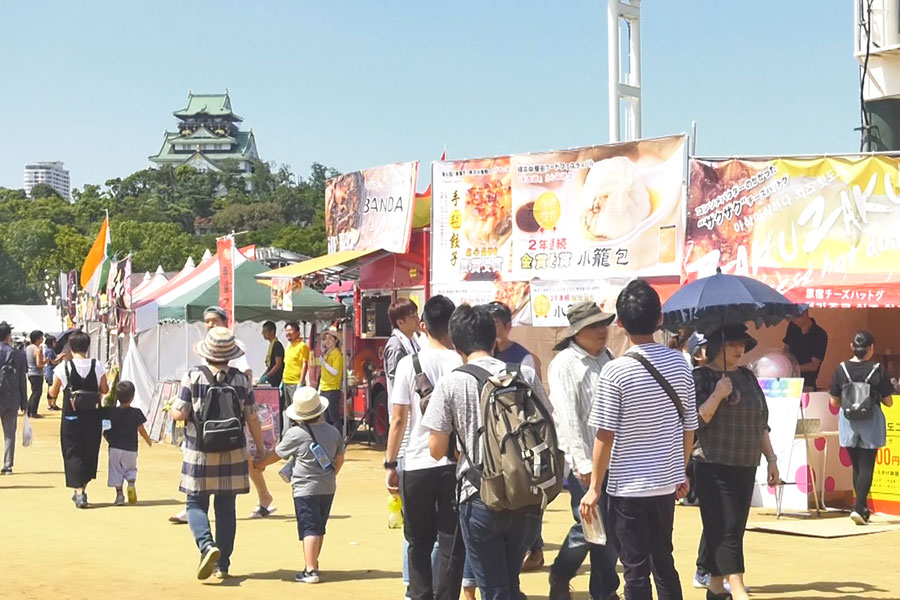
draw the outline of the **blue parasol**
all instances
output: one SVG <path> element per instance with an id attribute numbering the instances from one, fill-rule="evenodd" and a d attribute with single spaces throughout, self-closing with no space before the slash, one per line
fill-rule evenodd
<path id="1" fill-rule="evenodd" d="M 701 333 L 707 334 L 724 326 L 754 322 L 757 327 L 774 325 L 786 319 L 794 318 L 802 312 L 800 307 L 766 284 L 748 277 L 723 274 L 717 268 L 717 274 L 691 282 L 680 289 L 663 305 L 663 328 L 675 333 L 688 326 Z"/>

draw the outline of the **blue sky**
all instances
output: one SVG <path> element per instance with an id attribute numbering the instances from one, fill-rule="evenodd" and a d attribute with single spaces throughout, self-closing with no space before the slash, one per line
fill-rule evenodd
<path id="1" fill-rule="evenodd" d="M 302 176 L 314 160 L 345 171 L 398 161 L 436 159 L 445 144 L 452 159 L 607 143 L 606 1 L 298 2 L 181 1 L 157 0 L 150 2 L 4 2 L 0 24 L 0 132 L 0 186 L 21 188 L 24 163 L 39 160 L 65 160 L 75 186 L 100 182 L 144 168 L 161 143 L 164 130 L 176 126 L 172 111 L 184 107 L 187 93 L 230 91 L 235 111 L 254 129 L 262 159 L 291 165 Z M 852 3 L 790 0 L 722 1 L 646 0 L 642 4 L 644 137 L 689 131 L 692 119 L 699 122 L 698 154 L 724 155 L 855 152 L 859 147 L 858 65 L 852 53 Z M 419 188 L 430 173 L 422 168 Z"/>

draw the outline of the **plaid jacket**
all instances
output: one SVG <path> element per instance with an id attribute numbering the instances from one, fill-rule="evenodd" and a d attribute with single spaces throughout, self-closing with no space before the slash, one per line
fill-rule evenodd
<path id="1" fill-rule="evenodd" d="M 179 399 L 173 403 L 173 409 L 178 410 L 190 409 L 190 415 L 185 427 L 185 440 L 182 446 L 183 458 L 180 491 L 189 495 L 204 492 L 229 492 L 240 494 L 249 492 L 248 454 L 246 446 L 240 449 L 224 452 L 202 452 L 198 450 L 195 412 L 200 410 L 200 403 L 209 387 L 205 377 L 199 369 L 193 367 L 182 379 Z M 245 374 L 235 370 L 231 382 L 244 406 L 243 411 L 245 421 L 251 417 L 255 418 L 257 411 L 250 381 Z"/>

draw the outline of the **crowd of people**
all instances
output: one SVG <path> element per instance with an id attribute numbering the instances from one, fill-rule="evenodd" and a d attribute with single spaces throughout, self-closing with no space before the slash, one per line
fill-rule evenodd
<path id="1" fill-rule="evenodd" d="M 767 402 L 754 373 L 740 363 L 756 343 L 743 324 L 686 338 L 686 353 L 655 341 L 662 318 L 660 299 L 649 283 L 635 279 L 618 294 L 614 314 L 589 301 L 576 304 L 567 313 L 569 325 L 556 345 L 544 382 L 540 360 L 510 337 L 513 313 L 502 303 L 457 306 L 445 296 L 432 296 L 421 309 L 407 299 L 397 300 L 388 311 L 394 329 L 384 352 L 391 418 L 384 463 L 386 490 L 402 499 L 404 544 L 400 549 L 407 597 L 416 600 L 474 598 L 476 587 L 484 600 L 521 598 L 520 572 L 543 566 L 542 513 L 565 487 L 574 520 L 549 570 L 549 599 L 571 599 L 571 581 L 589 557 L 591 598 L 603 600 L 619 598 L 618 562 L 623 566 L 624 594 L 628 600 L 652 598 L 651 574 L 659 599 L 682 598 L 681 581 L 673 559 L 673 527 L 676 502 L 689 495 L 699 503 L 702 525 L 694 585 L 706 588 L 707 599 L 747 598 L 743 541 L 758 465 L 765 459 L 769 486 L 781 482 L 769 433 Z M 311 351 L 297 322 L 284 325 L 287 347 L 279 341 L 275 323 L 264 322 L 261 335 L 270 343 L 258 382 L 282 389 L 280 434 L 275 448 L 266 448 L 253 394 L 253 372 L 220 307 L 211 307 L 203 314 L 208 333 L 194 348 L 203 365 L 188 369 L 168 413 L 185 428 L 179 489 L 187 497 L 185 510 L 170 520 L 188 523 L 200 555 L 197 578 L 229 578 L 236 528 L 235 497 L 255 487 L 259 502 L 251 516 L 263 518 L 276 511 L 262 471 L 268 466 L 286 460 L 281 476 L 290 483 L 305 564 L 295 581 L 319 583 L 319 559 L 344 457 L 344 439 L 338 429 L 344 361 L 337 329 L 323 331 L 318 386 L 311 386 Z M 136 390 L 128 380 L 115 385 L 115 406 L 102 407 L 110 387 L 102 364 L 89 356 L 90 337 L 81 331 L 70 334 L 64 352 L 55 352 L 53 340 L 33 331 L 25 353 L 11 347 L 11 326 L 0 322 L 0 414 L 5 440 L 3 474 L 12 473 L 18 411 L 36 417 L 45 381 L 49 406 L 61 409 L 60 439 L 66 483 L 76 508 L 88 507 L 87 486 L 96 477 L 101 438 L 109 443 L 108 485 L 115 490 L 115 504 L 135 503 L 139 436 L 150 446 L 143 413 L 131 405 Z M 830 387 L 831 402 L 839 410 L 840 443 L 851 455 L 856 503 L 850 519 L 861 525 L 869 521 L 867 502 L 877 449 L 885 444 L 883 405 L 890 406 L 895 385 L 874 358 L 875 338 L 860 330 L 851 342 L 852 358 L 840 364 Z M 817 336 L 816 325 L 805 313 L 789 329 L 785 344 L 804 344 L 804 336 Z M 629 350 L 618 358 L 607 348 L 613 323 L 629 338 Z M 823 353 L 804 356 L 805 374 L 819 372 Z M 216 519 L 214 533 L 208 516 L 211 500 Z M 606 535 L 598 544 L 596 519 Z"/>

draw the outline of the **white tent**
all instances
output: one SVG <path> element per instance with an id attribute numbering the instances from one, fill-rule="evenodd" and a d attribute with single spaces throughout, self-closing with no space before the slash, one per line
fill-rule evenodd
<path id="1" fill-rule="evenodd" d="M 5 321 L 12 326 L 13 332 L 27 334 L 35 330 L 39 330 L 45 333 L 60 333 L 63 329 L 63 323 L 55 307 L 46 305 L 0 305 L 0 321 Z"/>
<path id="2" fill-rule="evenodd" d="M 166 284 L 168 280 L 166 277 L 165 273 L 160 264 L 151 280 L 145 285 L 140 286 L 137 292 L 132 291 L 132 302 L 136 303 L 152 294 L 154 292 Z"/>
<path id="3" fill-rule="evenodd" d="M 139 352 L 138 345 L 132 339 L 122 365 L 121 378 L 132 382 L 135 387 L 135 397 L 132 405 L 141 409 L 146 414 L 150 405 L 155 386 L 156 378 L 147 367 Z"/>

